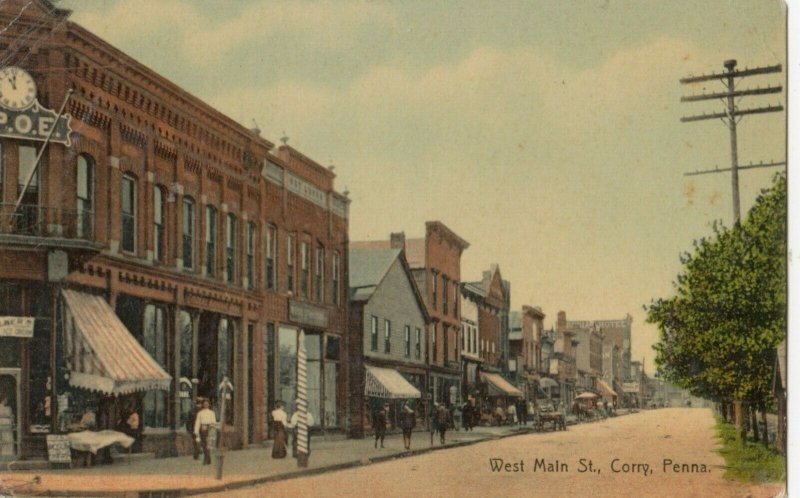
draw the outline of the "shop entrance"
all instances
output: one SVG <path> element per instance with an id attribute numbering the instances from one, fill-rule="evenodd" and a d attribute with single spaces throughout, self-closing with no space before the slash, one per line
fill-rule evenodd
<path id="1" fill-rule="evenodd" d="M 21 403 L 20 396 L 20 369 L 14 368 L 0 368 L 0 460 L 13 459 L 17 458 L 19 454 L 20 431 L 21 421 L 19 407 Z"/>

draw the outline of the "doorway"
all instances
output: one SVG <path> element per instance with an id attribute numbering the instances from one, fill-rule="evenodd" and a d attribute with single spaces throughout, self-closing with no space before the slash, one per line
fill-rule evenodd
<path id="1" fill-rule="evenodd" d="M 0 460 L 15 459 L 19 456 L 20 444 L 20 431 L 21 421 L 19 408 L 21 403 L 20 392 L 20 368 L 0 368 Z"/>

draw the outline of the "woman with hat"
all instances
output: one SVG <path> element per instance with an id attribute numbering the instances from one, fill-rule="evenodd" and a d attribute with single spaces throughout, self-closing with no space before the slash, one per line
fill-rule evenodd
<path id="1" fill-rule="evenodd" d="M 284 408 L 286 404 L 282 401 L 278 401 L 276 404 L 276 408 L 271 413 L 272 418 L 273 438 L 272 458 L 285 458 L 287 454 L 286 444 L 287 442 L 287 436 L 286 427 L 288 424 L 288 416 Z"/>

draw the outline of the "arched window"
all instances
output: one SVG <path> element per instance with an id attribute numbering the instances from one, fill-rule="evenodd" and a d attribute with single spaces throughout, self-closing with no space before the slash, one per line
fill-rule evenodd
<path id="1" fill-rule="evenodd" d="M 182 254 L 183 262 L 183 268 L 190 269 L 194 268 L 193 262 L 194 248 L 195 218 L 195 205 L 194 200 L 187 196 L 183 198 Z"/>
<path id="2" fill-rule="evenodd" d="M 216 276 L 215 266 L 216 256 L 217 218 L 217 211 L 215 207 L 211 205 L 206 205 L 206 212 L 205 234 L 206 250 L 205 254 L 206 262 L 206 274 L 209 276 Z"/>
<path id="3" fill-rule="evenodd" d="M 164 191 L 162 187 L 158 185 L 154 185 L 153 190 L 153 251 L 154 261 L 163 262 L 165 250 L 164 221 Z"/>
<path id="4" fill-rule="evenodd" d="M 122 176 L 121 189 L 121 229 L 122 227 L 121 246 L 122 250 L 130 252 L 135 252 L 136 247 L 137 203 L 137 182 L 136 178 L 128 174 Z"/>
<path id="5" fill-rule="evenodd" d="M 229 283 L 235 283 L 236 279 L 236 263 L 235 259 L 236 237 L 236 217 L 232 214 L 228 214 L 226 220 L 226 264 L 225 268 L 226 272 L 226 281 Z"/>
<path id="6" fill-rule="evenodd" d="M 246 265 L 247 287 L 250 291 L 255 288 L 255 252 L 256 230 L 256 224 L 252 222 L 247 224 L 246 241 Z"/>
<path id="7" fill-rule="evenodd" d="M 265 247 L 266 258 L 265 265 L 265 282 L 267 290 L 276 290 L 276 279 L 277 238 L 277 229 L 274 225 L 269 225 L 266 230 Z"/>
<path id="8" fill-rule="evenodd" d="M 77 157 L 76 186 L 77 205 L 76 220 L 76 234 L 78 238 L 91 238 L 92 234 L 93 219 L 94 169 L 94 160 L 88 155 L 82 154 Z"/>

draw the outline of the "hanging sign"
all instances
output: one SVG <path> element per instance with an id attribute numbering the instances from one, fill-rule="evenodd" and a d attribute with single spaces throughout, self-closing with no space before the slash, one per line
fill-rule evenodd
<path id="1" fill-rule="evenodd" d="M 32 338 L 33 336 L 34 325 L 35 319 L 32 317 L 12 317 L 7 316 L 3 317 L 0 317 L 0 336 L 5 337 Z"/>
<path id="2" fill-rule="evenodd" d="M 11 66 L 0 69 L 0 136 L 25 140 L 44 141 L 50 136 L 50 141 L 70 146 L 70 117 L 67 113 L 59 118 L 56 111 L 42 107 L 36 98 L 36 85 L 30 74 L 20 68 Z"/>

